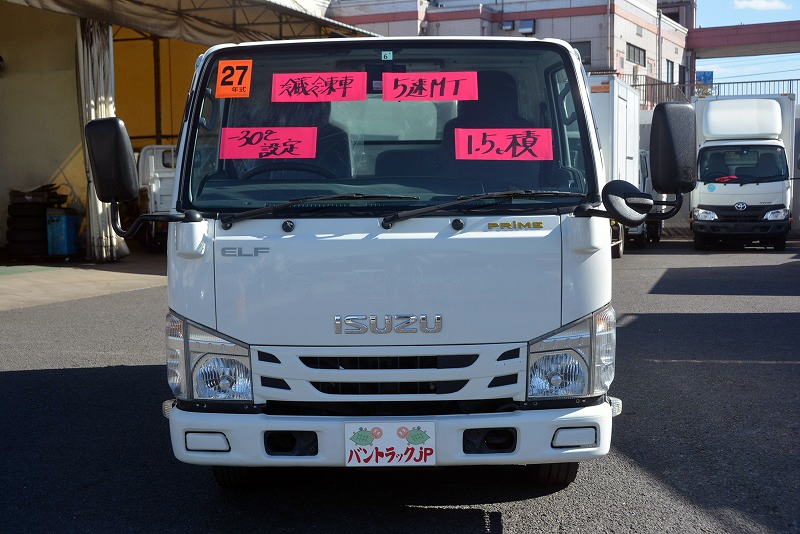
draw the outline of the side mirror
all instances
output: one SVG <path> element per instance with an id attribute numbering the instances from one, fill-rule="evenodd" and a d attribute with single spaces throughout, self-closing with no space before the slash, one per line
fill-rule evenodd
<path id="1" fill-rule="evenodd" d="M 612 180 L 605 185 L 601 194 L 603 203 L 609 215 L 614 219 L 627 226 L 637 226 L 644 222 L 653 206 L 653 200 L 651 195 L 641 192 L 631 183 L 621 180 Z"/>
<path id="2" fill-rule="evenodd" d="M 681 194 L 691 192 L 696 186 L 697 159 L 694 109 L 690 103 L 667 102 L 656 105 L 653 115 L 650 140 L 651 177 L 654 190 L 663 194 Z"/>
<path id="3" fill-rule="evenodd" d="M 112 117 L 93 120 L 86 124 L 85 129 L 89 158 L 98 199 L 103 202 L 118 202 L 136 199 L 138 195 L 138 184 L 136 166 L 130 139 L 123 121 L 116 117 Z"/>

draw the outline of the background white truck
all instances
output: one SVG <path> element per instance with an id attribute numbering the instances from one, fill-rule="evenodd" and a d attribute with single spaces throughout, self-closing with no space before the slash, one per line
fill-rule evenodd
<path id="1" fill-rule="evenodd" d="M 640 105 L 640 97 L 637 90 L 613 75 L 592 75 L 587 77 L 590 90 L 590 101 L 597 131 L 606 176 L 606 180 L 625 180 L 648 194 L 653 194 L 649 179 L 649 168 L 641 168 L 642 162 L 647 163 L 648 156 L 640 154 L 640 129 L 639 125 Z M 623 255 L 626 241 L 630 240 L 638 246 L 644 246 L 651 240 L 655 242 L 660 238 L 661 221 L 653 221 L 628 228 L 617 224 L 612 224 L 612 256 L 616 258 Z"/>
<path id="2" fill-rule="evenodd" d="M 798 167 L 793 148 L 795 133 L 795 95 L 783 95 L 720 97 L 697 98 L 694 102 L 697 123 L 698 171 L 700 183 L 691 195 L 691 228 L 696 249 L 704 249 L 718 241 L 753 242 L 784 251 L 787 235 L 791 226 L 793 182 Z"/>
<path id="3" fill-rule="evenodd" d="M 279 41 L 213 47 L 198 61 L 178 148 L 173 211 L 140 216 L 126 231 L 115 221 L 114 231 L 125 238 L 149 221 L 169 221 L 166 350 L 168 383 L 175 398 L 164 403 L 175 456 L 183 462 L 213 466 L 216 481 L 227 488 L 253 481 L 252 466 L 323 466 L 370 467 L 522 464 L 534 483 L 563 486 L 574 480 L 579 461 L 608 454 L 613 416 L 621 412 L 621 402 L 608 394 L 615 372 L 616 321 L 611 299 L 610 219 L 633 226 L 641 225 L 654 205 L 651 197 L 626 180 L 605 180 L 580 59 L 566 41 L 519 38 L 382 38 Z M 695 186 L 696 159 L 691 105 L 662 103 L 654 112 L 651 155 L 654 188 L 679 197 Z M 118 202 L 135 199 L 139 190 L 129 138 L 122 120 L 108 117 L 85 125 L 90 159 L 99 197 L 118 215 Z"/>
<path id="4" fill-rule="evenodd" d="M 174 206 L 173 192 L 175 187 L 175 169 L 176 145 L 149 145 L 142 148 L 138 158 L 138 170 L 140 193 L 141 213 L 164 214 L 169 214 Z M 145 244 L 149 250 L 162 250 L 166 245 L 168 223 L 154 221 L 145 226 L 144 233 Z"/>

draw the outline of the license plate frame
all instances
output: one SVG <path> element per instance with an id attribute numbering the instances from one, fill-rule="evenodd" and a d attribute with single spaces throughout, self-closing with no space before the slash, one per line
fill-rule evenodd
<path id="1" fill-rule="evenodd" d="M 344 435 L 344 459 L 346 467 L 403 467 L 436 465 L 437 451 L 435 437 L 435 424 L 431 421 L 420 420 L 406 421 L 378 421 L 345 422 Z"/>

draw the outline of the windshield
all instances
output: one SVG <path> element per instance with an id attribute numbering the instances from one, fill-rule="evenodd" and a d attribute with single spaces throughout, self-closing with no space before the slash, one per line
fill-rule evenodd
<path id="1" fill-rule="evenodd" d="M 742 184 L 788 180 L 788 170 L 785 153 L 782 147 L 771 145 L 728 145 L 726 146 L 708 147 L 701 150 L 699 156 L 699 170 L 700 180 L 705 183 L 729 183 Z"/>
<path id="2" fill-rule="evenodd" d="M 461 196 L 512 190 L 596 193 L 585 123 L 576 88 L 575 73 L 563 48 L 545 43 L 484 42 L 480 43 L 367 41 L 332 40 L 326 43 L 244 46 L 220 50 L 204 68 L 201 96 L 194 105 L 187 161 L 188 177 L 182 185 L 182 205 L 205 211 L 238 211 L 276 204 L 303 197 L 352 194 L 400 196 L 382 199 L 345 199 L 314 205 L 297 205 L 290 209 L 311 213 L 364 210 L 382 212 L 421 207 L 446 202 Z M 500 198 L 493 203 L 510 208 L 577 204 L 581 198 Z"/>

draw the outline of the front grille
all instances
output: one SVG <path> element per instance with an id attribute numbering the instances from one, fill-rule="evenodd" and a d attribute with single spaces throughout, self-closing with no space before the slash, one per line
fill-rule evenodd
<path id="1" fill-rule="evenodd" d="M 405 369 L 448 369 L 469 367 L 478 359 L 478 354 L 466 354 L 461 355 L 411 356 L 375 356 L 371 357 L 313 356 L 306 356 L 300 357 L 301 362 L 309 368 L 318 369 L 345 370 L 382 370 Z"/>
<path id="2" fill-rule="evenodd" d="M 745 210 L 740 211 L 731 206 L 699 205 L 698 208 L 712 211 L 717 214 L 719 222 L 759 222 L 764 220 L 763 217 L 769 211 L 783 208 L 785 206 L 781 205 L 760 205 L 750 206 L 749 204 Z"/>
<path id="3" fill-rule="evenodd" d="M 468 380 L 448 380 L 446 381 L 404 382 L 311 382 L 312 386 L 322 393 L 333 395 L 399 395 L 448 394 L 458 392 L 467 384 Z"/>
<path id="4" fill-rule="evenodd" d="M 413 345 L 385 346 L 330 347 L 263 346 L 253 347 L 254 401 L 316 402 L 324 403 L 353 401 L 367 404 L 404 401 L 427 402 L 462 401 L 474 399 L 507 398 L 524 399 L 524 389 L 521 384 L 524 376 L 527 351 L 527 345 L 520 343 L 498 343 L 486 345 L 417 346 Z"/>

